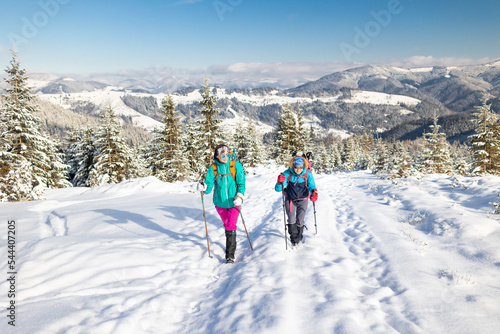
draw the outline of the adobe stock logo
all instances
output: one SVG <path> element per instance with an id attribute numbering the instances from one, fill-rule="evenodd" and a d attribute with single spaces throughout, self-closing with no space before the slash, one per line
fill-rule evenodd
<path id="1" fill-rule="evenodd" d="M 221 21 L 224 21 L 224 14 L 229 11 L 231 12 L 244 1 L 242 0 L 215 0 L 214 2 L 213 0 L 213 5 Z"/>
<path id="2" fill-rule="evenodd" d="M 365 25 L 363 30 L 357 26 L 353 28 L 355 33 L 352 44 L 342 42 L 339 46 L 344 56 L 347 61 L 352 61 L 352 54 L 359 54 L 362 50 L 370 45 L 371 41 L 381 33 L 383 28 L 387 27 L 391 22 L 394 15 L 398 15 L 404 10 L 399 0 L 388 0 L 387 9 L 383 9 L 377 12 L 373 10 L 370 13 L 374 20 L 368 21 Z"/>
<path id="3" fill-rule="evenodd" d="M 61 6 L 67 4 L 72 0 L 40 0 L 38 3 L 40 10 L 34 13 L 30 19 L 26 17 L 22 17 L 22 26 L 20 34 L 10 32 L 7 36 L 11 44 L 17 47 L 23 44 L 27 44 L 29 40 L 35 38 L 38 34 L 41 28 L 45 27 L 49 23 L 50 19 L 54 17 L 59 13 Z"/>

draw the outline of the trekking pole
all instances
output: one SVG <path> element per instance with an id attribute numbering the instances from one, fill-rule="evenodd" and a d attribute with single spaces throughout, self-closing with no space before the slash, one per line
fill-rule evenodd
<path id="1" fill-rule="evenodd" d="M 238 207 L 240 215 L 242 219 L 243 224 L 245 228 L 246 233 L 251 250 L 253 251 L 252 243 L 251 242 L 247 229 L 244 218 L 243 217 L 241 211 L 241 206 Z"/>
<path id="2" fill-rule="evenodd" d="M 315 202 L 313 202 L 314 215 L 315 225 L 315 233 L 317 236 L 318 231 L 317 233 L 317 228 L 316 215 L 316 211 Z"/>
<path id="3" fill-rule="evenodd" d="M 203 209 L 203 215 L 205 223 L 206 237 L 207 239 L 208 255 L 211 259 L 212 257 L 210 253 L 209 239 L 208 235 L 208 231 L 206 217 L 204 204 L 204 200 L 203 191 L 200 191 L 202 203 Z"/>
<path id="4" fill-rule="evenodd" d="M 284 228 L 285 232 L 284 236 L 285 240 L 286 250 L 288 249 L 287 246 L 287 240 L 286 231 L 287 233 L 286 220 L 285 197 L 284 188 L 282 183 L 282 197 L 283 205 L 284 223 Z"/>

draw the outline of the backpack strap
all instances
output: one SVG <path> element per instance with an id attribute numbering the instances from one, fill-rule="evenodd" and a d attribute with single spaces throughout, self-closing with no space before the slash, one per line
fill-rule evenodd
<path id="1" fill-rule="evenodd" d="M 236 181 L 236 175 L 235 160 L 231 160 L 229 165 L 231 174 L 234 180 Z"/>
<path id="2" fill-rule="evenodd" d="M 231 160 L 229 165 L 230 171 L 231 174 L 234 180 L 236 180 L 236 175 L 235 160 Z M 214 183 L 218 182 L 217 181 L 218 170 L 215 162 L 212 164 L 212 168 L 214 173 Z M 223 174 L 226 175 L 230 175 L 228 174 Z"/>
<path id="3" fill-rule="evenodd" d="M 297 176 L 297 179 L 295 183 L 294 184 L 294 185 L 299 182 L 297 181 L 301 178 L 304 178 L 306 184 L 306 188 L 308 184 L 307 181 L 308 183 L 308 172 L 306 169 L 306 173 L 303 175 Z M 292 176 L 291 172 L 288 176 L 287 183 L 288 184 L 289 184 Z"/>
<path id="4" fill-rule="evenodd" d="M 216 180 L 218 172 L 218 170 L 215 162 L 211 164 L 213 165 L 212 166 L 214 174 L 214 180 Z"/>

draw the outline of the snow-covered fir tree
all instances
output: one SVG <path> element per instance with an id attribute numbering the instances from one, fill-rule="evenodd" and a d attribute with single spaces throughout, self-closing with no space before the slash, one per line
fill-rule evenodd
<path id="1" fill-rule="evenodd" d="M 64 154 L 62 150 L 62 145 L 58 138 L 56 136 L 51 140 L 53 144 L 46 146 L 46 155 L 50 157 L 49 164 L 49 168 L 47 172 L 47 184 L 46 184 L 48 188 L 60 188 L 71 187 L 72 185 L 68 178 L 68 170 L 71 167 L 64 162 Z"/>
<path id="2" fill-rule="evenodd" d="M 90 173 L 94 166 L 94 159 L 97 153 L 95 145 L 94 130 L 87 121 L 86 127 L 85 129 L 81 129 L 72 134 L 69 140 L 68 154 L 67 155 L 68 163 L 71 167 L 70 172 L 73 176 L 71 180 L 74 186 L 85 187 L 90 187 Z"/>
<path id="3" fill-rule="evenodd" d="M 467 145 L 461 144 L 458 140 L 451 145 L 450 152 L 451 157 L 453 166 L 454 173 L 461 175 L 467 175 L 470 173 L 472 158 L 472 153 Z"/>
<path id="4" fill-rule="evenodd" d="M 317 140 L 316 138 L 316 134 L 313 126 L 311 125 L 310 125 L 308 130 L 307 131 L 306 142 L 304 146 L 304 152 L 312 152 L 314 155 L 314 153 L 316 146 L 315 144 Z"/>
<path id="5" fill-rule="evenodd" d="M 333 142 L 328 149 L 328 153 L 330 157 L 330 166 L 328 166 L 329 169 L 334 170 L 338 170 L 342 168 L 342 148 L 343 150 L 342 140 L 338 139 L 339 140 L 334 140 Z"/>
<path id="6" fill-rule="evenodd" d="M 472 174 L 493 173 L 498 173 L 500 160 L 500 140 L 498 132 L 497 116 L 491 111 L 491 104 L 488 104 L 485 96 L 482 105 L 475 108 L 474 116 L 477 125 L 475 133 L 469 137 L 469 141 L 474 158 Z"/>
<path id="7" fill-rule="evenodd" d="M 372 173 L 389 173 L 389 162 L 391 158 L 390 154 L 390 150 L 387 142 L 382 140 L 381 138 L 377 138 L 374 143 L 374 150 L 373 148 L 374 156 L 374 165 L 372 169 Z"/>
<path id="8" fill-rule="evenodd" d="M 311 139 L 311 133 L 312 127 L 307 127 L 302 110 L 301 110 L 297 104 L 297 109 L 292 109 L 295 113 L 297 128 L 297 136 L 295 145 L 297 149 L 297 151 L 301 151 L 306 153 L 312 151 L 312 147 L 313 145 Z"/>
<path id="9" fill-rule="evenodd" d="M 422 155 L 422 162 L 421 171 L 425 173 L 439 173 L 452 174 L 452 163 L 450 155 L 450 146 L 444 133 L 440 132 L 440 125 L 438 125 L 438 117 L 435 115 L 433 125 L 430 126 L 432 132 L 428 133 L 424 133 L 425 145 Z"/>
<path id="10" fill-rule="evenodd" d="M 288 104 L 282 105 L 280 119 L 277 126 L 276 133 L 276 140 L 275 142 L 277 154 L 277 159 L 279 163 L 287 164 L 292 152 L 302 150 L 299 146 L 299 130 L 297 124 L 297 119 L 296 115 L 291 107 Z"/>
<path id="11" fill-rule="evenodd" d="M 25 158 L 21 156 L 10 154 L 3 150 L 0 154 L 0 202 L 30 200 L 35 198 L 32 193 L 33 191 L 33 175 L 30 163 Z"/>
<path id="12" fill-rule="evenodd" d="M 249 153 L 249 142 L 245 132 L 246 129 L 244 121 L 240 119 L 236 125 L 232 140 L 231 145 L 237 153 L 237 159 L 244 165 L 247 157 Z"/>
<path id="13" fill-rule="evenodd" d="M 66 140 L 65 159 L 65 163 L 69 166 L 68 173 L 68 177 L 71 182 L 73 182 L 74 177 L 76 173 L 78 166 L 78 161 L 76 160 L 77 148 L 78 143 L 82 140 L 81 130 L 74 129 L 70 129 L 67 133 Z"/>
<path id="14" fill-rule="evenodd" d="M 200 175 L 202 175 L 204 167 L 205 168 L 207 167 L 203 165 L 204 161 L 199 160 L 199 156 L 197 144 L 197 140 L 198 134 L 196 125 L 189 123 L 186 127 L 186 136 L 184 148 L 184 154 L 186 155 L 188 162 L 188 173 L 187 177 L 189 181 L 196 181 L 200 180 Z"/>
<path id="15" fill-rule="evenodd" d="M 234 147 L 237 152 L 239 161 L 246 167 L 254 167 L 264 161 L 264 150 L 261 138 L 258 133 L 253 120 L 249 119 L 245 124 L 241 120 L 237 125 L 233 138 Z"/>
<path id="16" fill-rule="evenodd" d="M 245 166 L 254 167 L 264 162 L 266 153 L 264 152 L 266 151 L 263 144 L 261 136 L 258 132 L 257 128 L 254 121 L 251 118 L 245 129 L 245 133 L 249 141 L 247 159 L 246 157 Z"/>
<path id="17" fill-rule="evenodd" d="M 187 167 L 188 161 L 184 151 L 184 147 L 182 125 L 175 109 L 175 104 L 170 94 L 162 100 L 163 128 L 158 132 L 153 140 L 153 151 L 149 156 L 149 166 L 153 169 L 153 174 L 159 179 L 166 182 L 181 181 L 187 178 Z"/>
<path id="18" fill-rule="evenodd" d="M 388 163 L 389 164 L 388 169 L 390 179 L 399 178 L 406 178 L 414 174 L 414 170 L 411 157 L 406 146 L 400 141 L 397 141 L 392 144 L 390 155 L 391 157 Z"/>
<path id="19" fill-rule="evenodd" d="M 317 145 L 314 154 L 315 154 L 314 165 L 314 171 L 317 173 L 325 173 L 331 169 L 331 156 L 328 152 L 324 144 L 323 143 L 318 146 Z"/>
<path id="20" fill-rule="evenodd" d="M 132 154 L 132 159 L 131 163 L 128 168 L 128 179 L 132 178 L 136 178 L 147 177 L 152 175 L 151 171 L 148 167 L 147 161 L 145 160 L 140 147 L 131 148 Z"/>
<path id="21" fill-rule="evenodd" d="M 344 140 L 343 150 L 342 154 L 343 168 L 347 170 L 354 170 L 359 167 L 359 164 L 362 160 L 362 152 L 358 141 L 356 137 L 350 137 Z"/>
<path id="22" fill-rule="evenodd" d="M 21 192 L 18 187 L 3 187 L 3 193 L 2 197 L 11 200 L 27 200 L 39 198 L 47 187 L 62 187 L 71 185 L 66 180 L 66 171 L 67 167 L 62 160 L 62 155 L 57 152 L 56 144 L 40 132 L 40 119 L 33 114 L 39 111 L 31 91 L 27 84 L 26 70 L 21 69 L 16 52 L 12 50 L 12 59 L 9 66 L 5 70 L 8 76 L 5 80 L 9 87 L 5 89 L 2 106 L 0 110 L 0 118 L 2 125 L 0 135 L 0 147 L 2 159 L 0 176 L 5 184 L 16 185 L 12 178 L 18 178 L 19 174 L 15 169 L 21 169 L 24 179 L 31 180 L 30 192 L 25 180 Z"/>
<path id="23" fill-rule="evenodd" d="M 359 144 L 360 150 L 360 160 L 358 163 L 358 167 L 364 170 L 373 168 L 375 164 L 375 160 L 373 155 L 374 147 L 374 139 L 372 135 L 367 132 L 363 132 L 362 134 L 357 136 L 357 140 Z"/>
<path id="24" fill-rule="evenodd" d="M 132 161 L 132 151 L 127 145 L 125 141 L 120 135 L 120 127 L 113 110 L 110 105 L 103 108 L 100 115 L 102 119 L 102 123 L 95 132 L 95 140 L 94 144 L 96 149 L 96 154 L 93 161 L 93 166 L 90 172 L 90 179 L 89 183 L 91 187 L 103 185 L 111 183 L 118 183 L 136 176 L 132 173 L 134 169 L 131 167 Z"/>
<path id="25" fill-rule="evenodd" d="M 197 121 L 198 126 L 196 129 L 196 139 L 197 155 L 196 157 L 199 161 L 202 167 L 200 171 L 199 177 L 204 178 L 208 166 L 212 163 L 214 150 L 217 145 L 222 141 L 223 136 L 219 125 L 221 121 L 217 117 L 220 111 L 219 109 L 215 107 L 218 100 L 217 96 L 212 93 L 212 87 L 208 82 L 208 78 L 205 76 L 205 83 L 202 87 L 202 91 L 201 93 L 202 99 L 199 103 L 201 108 L 197 111 L 202 115 L 202 119 Z"/>

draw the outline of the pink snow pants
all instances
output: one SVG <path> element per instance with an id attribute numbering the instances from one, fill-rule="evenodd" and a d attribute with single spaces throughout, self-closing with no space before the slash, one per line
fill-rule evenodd
<path id="1" fill-rule="evenodd" d="M 234 207 L 229 209 L 217 207 L 216 205 L 216 209 L 220 216 L 224 224 L 225 230 L 230 230 L 228 231 L 236 230 L 237 228 L 237 222 L 239 215 L 239 211 L 238 207 Z"/>

